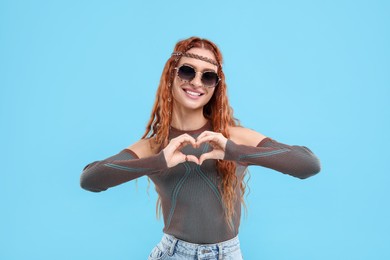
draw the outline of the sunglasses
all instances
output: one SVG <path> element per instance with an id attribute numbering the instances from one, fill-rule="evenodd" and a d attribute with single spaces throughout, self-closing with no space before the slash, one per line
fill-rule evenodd
<path id="1" fill-rule="evenodd" d="M 177 74 L 180 79 L 188 82 L 192 81 L 195 77 L 197 73 L 201 73 L 201 81 L 203 85 L 203 87 L 212 88 L 216 86 L 220 80 L 220 79 L 217 73 L 213 71 L 207 71 L 199 72 L 197 71 L 192 67 L 188 65 L 181 65 L 180 67 L 174 68 L 177 70 Z"/>

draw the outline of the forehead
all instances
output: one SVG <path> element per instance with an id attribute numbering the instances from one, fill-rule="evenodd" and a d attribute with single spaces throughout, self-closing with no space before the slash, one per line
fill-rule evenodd
<path id="1" fill-rule="evenodd" d="M 217 71 L 218 67 L 217 66 L 205 61 L 196 58 L 186 57 L 182 56 L 184 57 L 181 57 L 178 63 L 178 67 L 179 66 L 183 64 L 189 64 L 197 68 L 198 69 L 203 69 L 201 70 L 207 69 Z M 189 53 L 196 54 L 213 60 L 216 61 L 215 55 L 210 50 L 198 48 L 192 48 L 187 51 L 187 53 Z"/>

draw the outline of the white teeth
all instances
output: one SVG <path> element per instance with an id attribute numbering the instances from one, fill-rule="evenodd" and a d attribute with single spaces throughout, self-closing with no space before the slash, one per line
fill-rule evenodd
<path id="1" fill-rule="evenodd" d="M 200 96 L 201 94 L 202 93 L 198 93 L 186 90 L 186 94 L 187 93 L 193 96 Z"/>

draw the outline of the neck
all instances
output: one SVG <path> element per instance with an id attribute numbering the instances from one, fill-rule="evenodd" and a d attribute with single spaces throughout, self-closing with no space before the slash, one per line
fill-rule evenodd
<path id="1" fill-rule="evenodd" d="M 183 130 L 185 131 L 198 129 L 202 127 L 206 124 L 208 120 L 204 117 L 203 112 L 203 107 L 202 109 L 187 111 L 177 109 L 173 109 L 172 119 L 171 126 L 179 130 Z"/>

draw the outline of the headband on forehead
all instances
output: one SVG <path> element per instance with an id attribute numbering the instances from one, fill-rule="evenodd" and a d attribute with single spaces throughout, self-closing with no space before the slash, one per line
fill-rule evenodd
<path id="1" fill-rule="evenodd" d="M 212 59 L 210 59 L 206 57 L 191 53 L 175 52 L 174 53 L 173 51 L 172 56 L 182 56 L 192 58 L 198 59 L 212 64 L 218 66 L 216 67 L 221 67 L 221 65 L 217 62 Z"/>

